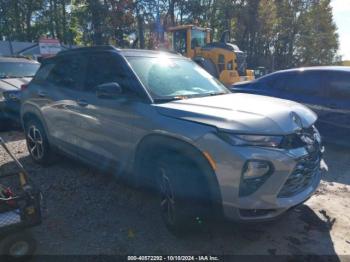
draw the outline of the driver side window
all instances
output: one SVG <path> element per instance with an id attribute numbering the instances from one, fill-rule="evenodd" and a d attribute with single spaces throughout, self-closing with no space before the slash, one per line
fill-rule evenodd
<path id="1" fill-rule="evenodd" d="M 125 84 L 123 71 L 122 67 L 118 61 L 114 56 L 101 54 L 102 55 L 94 55 L 89 57 L 86 80 L 85 81 L 85 90 L 93 92 L 98 85 L 115 82 L 119 84 L 121 87 L 125 88 Z"/>

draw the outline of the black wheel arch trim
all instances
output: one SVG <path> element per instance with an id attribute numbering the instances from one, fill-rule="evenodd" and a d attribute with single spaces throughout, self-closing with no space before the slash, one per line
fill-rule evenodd
<path id="1" fill-rule="evenodd" d="M 139 143 L 136 150 L 134 161 L 134 174 L 137 184 L 139 179 L 141 179 L 139 171 L 143 170 L 143 163 L 146 159 L 156 155 L 158 149 L 181 154 L 187 158 L 195 162 L 197 166 L 201 169 L 206 180 L 210 194 L 210 198 L 213 204 L 215 209 L 220 209 L 215 211 L 222 212 L 222 201 L 221 192 L 217 178 L 215 172 L 212 167 L 208 160 L 204 155 L 202 151 L 189 142 L 173 136 L 165 134 L 149 134 L 143 138 Z"/>
<path id="2" fill-rule="evenodd" d="M 50 142 L 50 138 L 47 126 L 42 115 L 42 114 L 39 109 L 32 105 L 25 104 L 22 106 L 21 113 L 21 122 L 23 130 L 25 130 L 25 126 L 26 116 L 30 117 L 31 116 L 39 121 L 42 125 L 46 134 L 46 136 L 49 140 Z"/>

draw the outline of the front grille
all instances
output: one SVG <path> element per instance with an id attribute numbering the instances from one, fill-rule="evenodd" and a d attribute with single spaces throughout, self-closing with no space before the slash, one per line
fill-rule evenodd
<path id="1" fill-rule="evenodd" d="M 320 171 L 320 162 L 322 157 L 320 141 L 319 139 L 316 139 L 317 135 L 317 130 L 313 127 L 306 129 L 302 130 L 299 134 L 292 135 L 290 136 L 294 136 L 295 140 L 291 140 L 290 148 L 294 148 L 298 145 L 299 147 L 304 146 L 308 152 L 308 155 L 299 160 L 295 168 L 288 178 L 278 195 L 278 197 L 284 198 L 293 196 L 301 192 L 311 185 L 317 177 Z M 309 138 L 312 140 L 307 140 Z M 300 137 L 304 136 L 304 138 Z"/>

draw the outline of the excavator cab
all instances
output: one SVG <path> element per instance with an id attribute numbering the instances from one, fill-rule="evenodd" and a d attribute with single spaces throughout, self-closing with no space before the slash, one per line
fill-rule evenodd
<path id="1" fill-rule="evenodd" d="M 168 38 L 170 39 L 170 46 L 172 50 L 192 59 L 196 48 L 203 48 L 206 44 L 210 43 L 210 28 L 203 28 L 192 25 L 184 25 L 182 26 L 178 26 L 169 28 L 168 32 L 169 32 Z"/>
<path id="2" fill-rule="evenodd" d="M 229 35 L 225 32 L 222 37 L 220 42 L 211 42 L 210 35 L 211 29 L 199 27 L 194 25 L 182 25 L 180 26 L 172 27 L 168 29 L 168 37 L 170 49 L 192 59 L 207 71 L 226 85 L 229 86 L 236 82 L 246 80 L 250 80 L 254 79 L 253 70 L 246 70 L 246 54 L 239 49 L 236 45 L 228 43 L 229 39 Z"/>

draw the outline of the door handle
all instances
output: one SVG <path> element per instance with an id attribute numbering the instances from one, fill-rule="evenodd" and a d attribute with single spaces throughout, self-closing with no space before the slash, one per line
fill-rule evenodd
<path id="1" fill-rule="evenodd" d="M 77 99 L 77 103 L 79 106 L 86 107 L 88 104 L 88 102 L 84 100 L 80 99 L 78 101 Z"/>
<path id="2" fill-rule="evenodd" d="M 46 97 L 47 95 L 47 93 L 43 91 L 38 91 L 38 93 L 37 93 L 39 97 Z"/>

